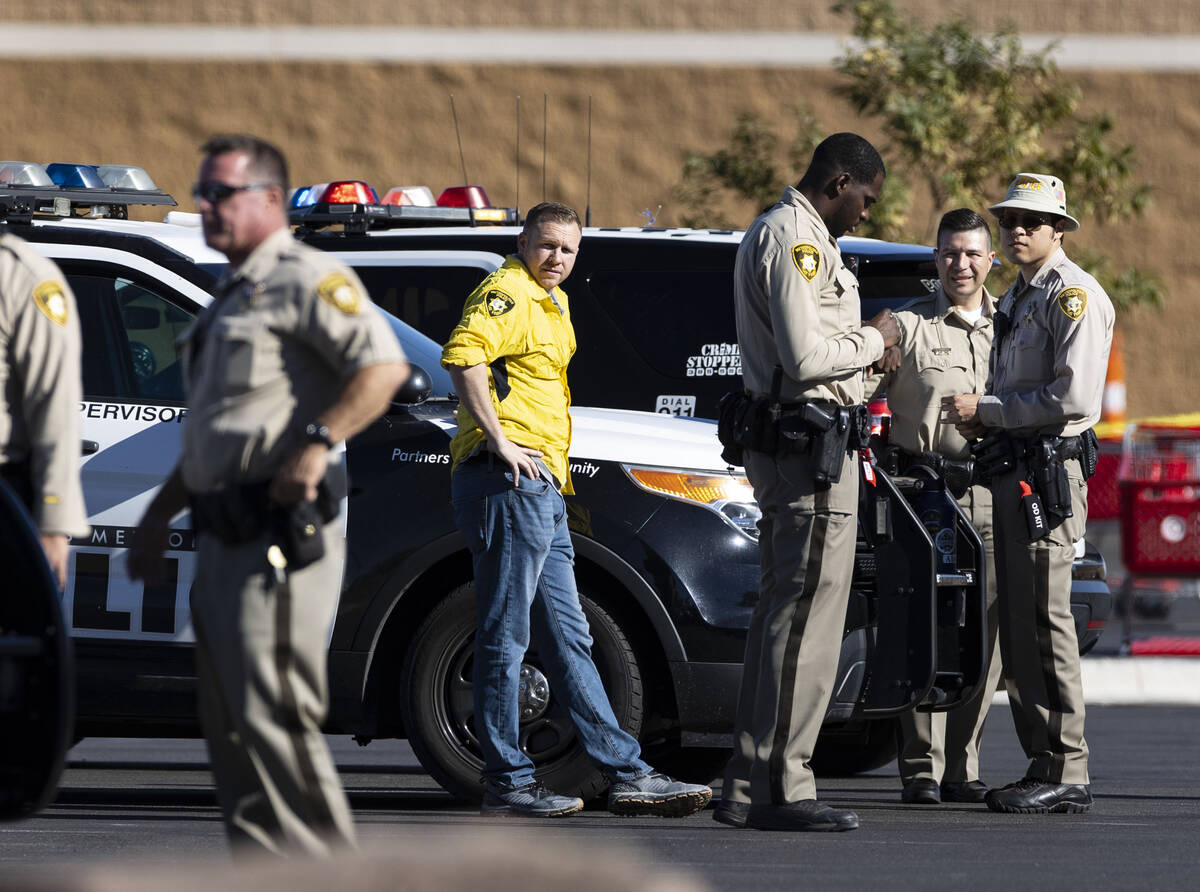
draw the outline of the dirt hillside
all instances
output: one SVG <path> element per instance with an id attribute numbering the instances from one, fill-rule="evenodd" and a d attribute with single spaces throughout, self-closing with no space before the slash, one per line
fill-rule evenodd
<path id="1" fill-rule="evenodd" d="M 660 225 L 679 222 L 672 196 L 685 152 L 722 146 L 737 114 L 744 109 L 778 117 L 797 99 L 810 103 L 829 130 L 851 129 L 877 140 L 881 135 L 834 96 L 838 75 L 828 70 L 633 68 L 550 68 L 533 66 L 116 62 L 0 60 L 7 125 L 0 143 L 0 157 L 30 160 L 128 161 L 142 165 L 186 206 L 201 140 L 215 131 L 250 130 L 278 141 L 291 157 L 294 182 L 361 176 L 379 187 L 423 182 L 437 189 L 462 181 L 448 96 L 454 93 L 469 179 L 486 186 L 495 204 L 517 202 L 516 96 L 521 98 L 519 188 L 522 208 L 542 198 L 544 146 L 546 195 L 583 207 L 587 202 L 587 107 L 592 102 L 591 220 L 598 225 L 639 225 L 649 209 Z M 1169 288 L 1170 304 L 1162 313 L 1142 309 L 1125 316 L 1130 412 L 1140 414 L 1190 411 L 1198 405 L 1184 361 L 1200 338 L 1200 258 L 1192 248 L 1200 238 L 1194 210 L 1200 205 L 1200 107 L 1196 103 L 1200 74 L 1071 74 L 1084 85 L 1087 109 L 1111 111 L 1118 122 L 1117 138 L 1138 145 L 1140 175 L 1155 185 L 1154 205 L 1142 222 L 1116 227 L 1085 226 L 1073 241 L 1108 252 L 1117 270 L 1132 263 L 1157 273 Z M 127 20 L 188 13 L 187 20 L 326 22 L 332 4 L 293 0 L 266 0 L 253 4 L 226 2 L 135 3 L 131 0 L 0 0 L 0 19 Z M 802 13 L 818 28 L 833 28 L 824 4 L 767 4 L 681 0 L 675 4 L 612 3 L 607 27 L 729 27 L 729 11 L 740 10 L 739 28 L 770 27 L 759 8 L 780 13 L 779 28 L 803 28 Z M 397 0 L 340 4 L 344 22 L 452 24 L 478 5 L 460 0 L 431 4 Z M 563 4 L 559 20 L 531 14 L 553 7 L 546 1 L 490 3 L 474 24 L 507 24 L 520 8 L 530 21 L 566 26 L 591 24 L 606 3 Z M 1138 22 L 1172 22 L 1172 30 L 1196 32 L 1197 3 L 1142 3 Z M 1096 0 L 1045 7 L 1047 16 L 1074 9 L 1078 23 L 1116 17 L 1120 3 Z M 721 208 L 730 219 L 749 221 L 754 208 L 733 206 Z M 1018 0 L 1007 7 L 1016 11 L 1041 5 Z M 913 1 L 914 11 L 946 5 Z M 1054 21 L 1043 17 L 1038 30 L 1049 30 Z M 548 112 L 543 143 L 543 96 Z"/>

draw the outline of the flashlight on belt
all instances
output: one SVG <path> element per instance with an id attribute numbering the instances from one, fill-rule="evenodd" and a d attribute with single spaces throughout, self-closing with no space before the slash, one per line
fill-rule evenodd
<path id="1" fill-rule="evenodd" d="M 1019 480 L 1020 502 L 1024 512 L 1030 540 L 1042 539 L 1050 533 L 1042 501 L 1038 493 L 1034 492 L 1029 483 L 1024 480 Z"/>

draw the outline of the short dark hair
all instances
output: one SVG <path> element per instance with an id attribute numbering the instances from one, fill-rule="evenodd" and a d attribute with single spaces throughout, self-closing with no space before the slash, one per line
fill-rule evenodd
<path id="1" fill-rule="evenodd" d="M 887 175 L 883 160 L 873 145 L 863 137 L 849 132 L 839 132 L 828 137 L 815 148 L 808 170 L 804 176 L 805 180 L 819 180 L 822 185 L 830 178 L 846 172 L 854 181 L 861 184 L 871 184 L 879 174 Z"/>
<path id="2" fill-rule="evenodd" d="M 523 232 L 527 234 L 532 232 L 535 227 L 547 220 L 567 224 L 572 223 L 582 229 L 580 217 L 574 209 L 562 203 L 550 201 L 539 203 L 529 210 L 525 219 Z"/>
<path id="3" fill-rule="evenodd" d="M 289 180 L 287 162 L 282 152 L 270 142 L 249 134 L 222 134 L 209 138 L 200 148 L 206 158 L 231 152 L 245 153 L 251 158 L 250 167 L 252 171 L 266 182 L 278 186 L 287 194 Z"/>
<path id="4" fill-rule="evenodd" d="M 940 248 L 941 239 L 944 233 L 954 234 L 982 229 L 987 236 L 989 251 L 991 247 L 991 232 L 988 222 L 977 212 L 968 208 L 958 208 L 945 213 L 940 220 L 937 232 L 935 244 Z"/>

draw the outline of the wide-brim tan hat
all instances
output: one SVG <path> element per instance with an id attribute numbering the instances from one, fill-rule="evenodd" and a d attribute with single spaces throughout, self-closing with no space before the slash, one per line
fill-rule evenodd
<path id="1" fill-rule="evenodd" d="M 1011 183 L 1003 201 L 989 207 L 989 212 L 998 217 L 1000 211 L 1011 208 L 1051 214 L 1063 218 L 1066 222 L 1065 230 L 1072 232 L 1078 230 L 1080 225 L 1078 220 L 1068 214 L 1066 208 L 1065 190 L 1061 180 L 1051 175 L 1032 173 L 1019 173 Z"/>

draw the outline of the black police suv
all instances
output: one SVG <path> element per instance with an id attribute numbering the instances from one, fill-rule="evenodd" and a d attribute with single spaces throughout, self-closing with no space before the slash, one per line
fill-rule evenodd
<path id="1" fill-rule="evenodd" d="M 186 512 L 173 521 L 168 580 L 149 586 L 129 580 L 124 557 L 144 508 L 177 460 L 184 406 L 176 338 L 204 306 L 225 258 L 206 247 L 192 217 L 178 217 L 185 224 L 130 222 L 110 191 L 0 184 L 0 227 L 16 232 L 61 266 L 76 293 L 84 333 L 83 480 L 93 534 L 75 543 L 62 605 L 77 659 L 78 735 L 189 735 L 197 733 L 188 595 L 197 553 Z M 577 494 L 570 503 L 577 575 L 595 641 L 594 653 L 619 721 L 641 738 L 652 765 L 706 780 L 720 768 L 729 747 L 746 627 L 758 593 L 757 508 L 743 473 L 722 461 L 711 420 L 590 405 L 577 388 L 571 463 Z M 330 731 L 360 738 L 408 737 L 425 767 L 455 795 L 478 796 L 481 764 L 470 695 L 473 601 L 470 560 L 449 511 L 449 444 L 456 406 L 437 343 L 394 317 L 390 320 L 410 359 L 427 373 L 428 392 L 411 393 L 345 448 L 352 488 L 341 510 L 347 545 L 341 601 L 329 635 Z M 943 709 L 966 697 L 978 681 L 982 628 L 978 541 L 959 514 L 940 515 L 956 542 L 956 565 L 937 571 L 931 535 L 913 509 L 937 490 L 877 476 L 867 508 L 836 688 L 818 761 L 836 770 L 868 769 L 891 758 L 893 715 L 916 704 Z M 420 227 L 386 235 L 303 236 L 346 257 L 383 308 L 457 317 L 464 295 L 515 243 L 515 229 L 483 238 L 484 228 Z M 551 787 L 590 795 L 606 783 L 583 756 L 534 652 L 526 656 L 527 695 L 522 704 L 522 742 Z M 592 233 L 584 245 L 612 238 L 612 257 L 661 266 L 682 251 L 698 265 L 707 246 L 736 244 L 735 234 Z M 1107 615 L 1107 590 L 1098 558 L 1077 605 L 1083 643 Z M 592 337 L 576 278 L 586 267 L 577 266 L 572 293 L 581 345 Z M 730 329 L 702 335 L 716 345 L 733 341 Z M 638 240 L 655 243 L 653 253 L 634 254 Z M 669 315 L 703 313 L 692 304 Z M 602 380 L 590 390 L 602 405 Z"/>

